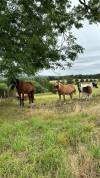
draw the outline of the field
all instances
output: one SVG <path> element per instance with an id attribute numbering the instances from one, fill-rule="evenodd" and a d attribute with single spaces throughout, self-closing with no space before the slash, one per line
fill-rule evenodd
<path id="1" fill-rule="evenodd" d="M 54 94 L 43 94 L 35 96 L 35 104 L 33 108 L 28 108 L 28 104 L 26 101 L 24 109 L 19 107 L 18 102 L 14 99 L 7 99 L 0 101 L 0 178 L 98 178 L 100 175 L 100 88 L 94 91 L 92 99 L 86 101 L 85 99 L 78 99 L 78 94 L 73 96 L 75 97 L 71 100 L 67 97 L 66 103 L 60 102 L 58 100 L 58 96 Z"/>

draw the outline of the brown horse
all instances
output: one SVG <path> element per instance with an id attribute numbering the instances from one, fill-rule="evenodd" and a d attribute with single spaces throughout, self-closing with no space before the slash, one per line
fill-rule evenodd
<path id="1" fill-rule="evenodd" d="M 64 85 L 60 83 L 57 83 L 54 88 L 55 88 L 55 91 L 57 91 L 59 95 L 59 100 L 61 100 L 61 96 L 62 94 L 65 102 L 65 95 L 70 95 L 71 100 L 73 96 L 73 92 L 75 95 L 76 91 L 75 86 L 71 84 Z"/>
<path id="2" fill-rule="evenodd" d="M 11 89 L 14 89 L 16 87 L 17 92 L 19 96 L 20 102 L 20 106 L 24 106 L 24 95 L 27 94 L 29 99 L 29 104 L 33 103 L 34 97 L 34 88 L 31 82 L 25 82 L 18 79 L 14 79 L 16 80 L 12 80 L 10 83 L 11 87 Z"/>

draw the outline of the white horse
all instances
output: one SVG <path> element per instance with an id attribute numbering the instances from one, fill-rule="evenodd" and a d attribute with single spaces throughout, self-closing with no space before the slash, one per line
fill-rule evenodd
<path id="1" fill-rule="evenodd" d="M 92 96 L 92 92 L 94 87 L 97 88 L 98 88 L 97 84 L 95 84 L 92 82 L 88 84 L 83 84 L 79 82 L 78 85 L 77 83 L 79 93 L 79 97 L 80 99 L 80 95 L 82 92 L 82 97 L 89 98 L 93 97 Z"/>
<path id="2" fill-rule="evenodd" d="M 85 99 L 89 98 L 92 98 L 92 91 L 93 87 L 92 83 L 86 84 L 82 84 L 81 82 L 81 87 L 80 87 L 82 95 L 82 97 L 87 98 Z"/>

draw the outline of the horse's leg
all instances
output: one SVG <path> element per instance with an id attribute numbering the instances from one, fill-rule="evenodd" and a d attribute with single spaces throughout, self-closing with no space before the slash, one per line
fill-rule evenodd
<path id="1" fill-rule="evenodd" d="M 91 99 L 92 99 L 92 94 L 88 94 L 88 98 Z"/>
<path id="2" fill-rule="evenodd" d="M 59 94 L 59 101 L 61 101 L 61 94 Z"/>
<path id="3" fill-rule="evenodd" d="M 81 92 L 79 92 L 79 99 L 81 99 L 82 98 L 84 94 Z"/>
<path id="4" fill-rule="evenodd" d="M 33 91 L 30 91 L 32 92 L 28 94 L 29 102 L 30 107 L 32 108 L 33 106 L 33 99 L 34 101 Z"/>
<path id="5" fill-rule="evenodd" d="M 72 99 L 73 94 L 71 92 L 70 97 Z"/>
<path id="6" fill-rule="evenodd" d="M 80 98 L 80 91 L 79 93 L 79 100 Z"/>
<path id="7" fill-rule="evenodd" d="M 34 100 L 34 92 L 32 90 L 31 95 L 31 101 L 33 104 Z"/>
<path id="8" fill-rule="evenodd" d="M 18 93 L 20 102 L 20 108 L 22 104 L 21 93 Z"/>
<path id="9" fill-rule="evenodd" d="M 29 104 L 31 104 L 31 97 L 29 92 L 28 96 L 29 100 Z"/>
<path id="10" fill-rule="evenodd" d="M 86 95 L 83 91 L 82 94 L 82 98 L 85 98 Z"/>
<path id="11" fill-rule="evenodd" d="M 65 94 L 63 94 L 63 97 L 65 103 Z"/>
<path id="12" fill-rule="evenodd" d="M 22 100 L 21 98 L 22 102 L 22 106 L 24 106 L 24 93 L 22 93 Z"/>
<path id="13" fill-rule="evenodd" d="M 32 91 L 31 94 L 31 108 L 33 108 L 34 98 L 34 91 Z"/>

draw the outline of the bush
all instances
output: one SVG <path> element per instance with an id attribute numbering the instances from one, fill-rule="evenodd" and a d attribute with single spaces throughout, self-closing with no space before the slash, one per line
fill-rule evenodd
<path id="1" fill-rule="evenodd" d="M 89 79 L 86 79 L 86 82 L 89 82 Z"/>
<path id="2" fill-rule="evenodd" d="M 0 97 L 8 97 L 8 88 L 6 84 L 4 83 L 0 83 Z"/>
<path id="3" fill-rule="evenodd" d="M 48 92 L 52 92 L 54 87 L 55 86 L 46 79 L 44 78 L 36 78 L 35 81 L 34 85 L 36 89 L 36 93 Z"/>
<path id="4" fill-rule="evenodd" d="M 52 83 L 48 82 L 46 88 L 47 88 L 49 92 L 53 92 L 54 86 Z"/>
<path id="5" fill-rule="evenodd" d="M 42 93 L 47 92 L 47 89 L 45 88 L 39 83 L 35 81 L 35 85 L 34 83 L 35 89 L 35 93 Z"/>
<path id="6" fill-rule="evenodd" d="M 74 82 L 73 78 L 68 78 L 67 80 L 67 84 L 74 84 Z"/>
<path id="7" fill-rule="evenodd" d="M 84 79 L 81 79 L 80 82 L 85 82 Z"/>

